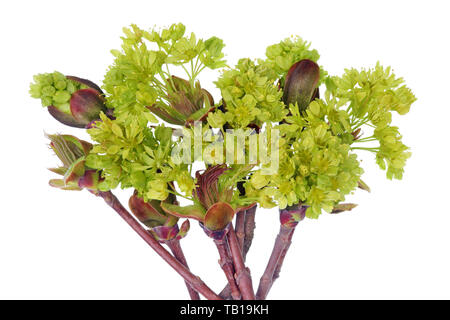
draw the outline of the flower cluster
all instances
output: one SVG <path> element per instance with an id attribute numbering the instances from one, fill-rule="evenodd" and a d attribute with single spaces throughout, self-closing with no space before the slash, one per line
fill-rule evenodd
<path id="1" fill-rule="evenodd" d="M 157 110 L 156 114 L 162 118 L 166 115 L 165 120 L 172 118 L 179 120 L 184 116 L 177 110 L 171 107 L 175 100 L 179 100 L 179 91 L 171 73 L 171 66 L 181 67 L 187 72 L 189 89 L 187 93 L 193 94 L 196 89 L 196 78 L 201 71 L 206 68 L 215 69 L 225 66 L 222 50 L 224 46 L 222 40 L 213 37 L 206 40 L 198 39 L 193 33 L 189 36 L 185 36 L 185 27 L 181 24 L 175 24 L 166 29 L 147 31 L 141 29 L 134 25 L 130 28 L 124 28 L 125 35 L 121 51 L 117 50 L 111 51 L 115 57 L 114 63 L 109 69 L 104 80 L 104 88 L 107 93 L 109 105 L 114 108 L 114 114 L 119 120 L 128 124 L 131 119 L 137 119 L 142 126 L 149 122 L 158 122 L 148 108 L 157 105 Z"/>
<path id="2" fill-rule="evenodd" d="M 65 76 L 57 72 L 37 75 L 30 91 L 32 96 L 41 99 L 55 117 L 63 123 L 90 128 L 88 132 L 95 143 L 83 157 L 83 164 L 100 175 L 96 184 L 97 190 L 106 191 L 118 187 L 134 189 L 137 198 L 146 203 L 157 200 L 168 215 L 193 217 L 201 221 L 213 207 L 229 220 L 238 209 L 258 202 L 264 208 L 278 205 L 281 209 L 299 204 L 307 208 L 306 217 L 317 218 L 322 211 L 339 212 L 354 205 L 342 204 L 345 197 L 359 186 L 366 186 L 361 180 L 363 171 L 357 159 L 358 150 L 366 150 L 374 153 L 379 166 L 387 171 L 388 178 L 401 178 L 406 161 L 410 154 L 402 141 L 398 128 L 392 125 L 392 112 L 405 115 L 416 98 L 392 71 L 377 64 L 374 69 L 348 70 L 340 77 L 328 75 L 317 63 L 320 54 L 300 38 L 289 38 L 267 48 L 265 60 L 240 59 L 234 68 L 226 68 L 215 83 L 221 94 L 216 105 L 210 93 L 199 84 L 198 77 L 204 68 L 215 69 L 226 67 L 221 39 L 214 37 L 202 41 L 193 34 L 187 35 L 183 24 L 175 24 L 166 29 L 145 31 L 134 25 L 124 30 L 122 49 L 112 51 L 115 58 L 103 81 L 104 96 L 100 88 L 88 80 Z M 185 141 L 174 133 L 177 126 L 192 136 L 196 135 L 193 123 L 203 122 L 202 136 L 211 128 L 223 133 L 228 129 L 243 129 L 258 142 L 253 145 L 246 141 L 242 149 L 262 149 L 260 135 L 279 131 L 279 170 L 268 176 L 263 172 L 270 164 L 259 161 L 250 165 L 218 162 L 218 155 L 227 155 L 227 150 L 213 148 L 203 140 L 200 147 L 203 154 L 211 154 L 212 161 L 194 155 L 188 163 L 181 163 L 172 153 Z M 192 206 L 185 209 L 166 199 L 176 196 L 192 200 Z M 193 175 L 193 161 L 205 162 L 205 172 Z M 208 141 L 228 142 L 227 137 L 213 134 Z M 319 95 L 320 84 L 325 84 L 326 90 Z M 215 222 L 208 225 L 215 228 L 224 224 Z M 238 184 L 245 187 L 238 191 Z M 367 130 L 371 135 L 362 135 Z"/>
<path id="3" fill-rule="evenodd" d="M 208 122 L 213 127 L 219 128 L 227 124 L 232 128 L 244 128 L 251 124 L 260 126 L 265 122 L 278 122 L 282 120 L 286 114 L 286 112 L 283 102 L 281 101 L 282 93 L 276 85 L 272 70 L 263 65 L 259 65 L 249 59 L 241 59 L 234 69 L 226 70 L 218 80 L 215 85 L 221 90 L 224 111 L 218 110 L 208 116 Z"/>

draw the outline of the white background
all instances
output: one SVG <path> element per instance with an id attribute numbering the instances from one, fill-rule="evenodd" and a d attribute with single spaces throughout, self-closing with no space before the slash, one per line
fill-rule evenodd
<path id="1" fill-rule="evenodd" d="M 28 97 L 28 87 L 34 73 L 58 71 L 91 79 L 100 84 L 107 67 L 112 61 L 109 50 L 120 46 L 121 27 L 134 23 L 146 28 L 182 22 L 199 36 L 205 38 L 215 35 L 225 40 L 228 61 L 233 64 L 241 57 L 262 57 L 267 46 L 296 33 L 309 41 L 321 54 L 320 62 L 332 74 L 341 74 L 346 67 L 371 67 L 380 59 L 383 65 L 391 65 L 398 76 L 403 76 L 418 98 L 407 116 L 394 119 L 414 155 L 408 162 L 404 181 L 388 181 L 375 164 L 371 155 L 362 155 L 366 181 L 372 188 L 371 195 L 359 191 L 350 199 L 360 204 L 353 212 L 333 216 L 324 214 L 316 221 L 304 221 L 298 228 L 281 276 L 274 286 L 269 299 L 349 299 L 450 298 L 450 211 L 448 206 L 450 195 L 448 166 L 450 117 L 449 92 L 449 6 L 447 1 L 254 1 L 104 1 L 78 1 L 10 1 L 2 3 L 0 11 L 1 164 L 0 201 L 0 298 L 86 299 L 181 299 L 187 297 L 183 281 L 104 203 L 87 192 L 67 192 L 50 188 L 46 183 L 54 175 L 45 169 L 58 164 L 45 143 L 44 132 L 72 133 L 87 138 L 81 130 L 67 128 L 53 120 L 39 102 Z M 216 249 L 194 222 L 190 234 L 182 243 L 193 271 L 215 290 L 220 290 L 226 280 L 218 266 Z M 278 212 L 274 209 L 258 212 L 254 245 L 248 258 L 256 287 L 269 255 L 278 226 Z M 201 84 L 210 90 L 216 73 L 205 73 Z M 130 190 L 118 193 L 126 204 Z"/>

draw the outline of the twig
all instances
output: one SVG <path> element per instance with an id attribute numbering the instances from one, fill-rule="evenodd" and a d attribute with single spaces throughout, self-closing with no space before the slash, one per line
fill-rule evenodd
<path id="1" fill-rule="evenodd" d="M 181 247 L 179 239 L 175 238 L 173 239 L 165 242 L 165 243 L 169 248 L 172 252 L 175 258 L 188 269 L 189 269 L 185 256 Z M 200 300 L 200 298 L 198 292 L 194 290 L 190 284 L 186 281 L 185 281 L 188 292 L 191 299 L 192 300 Z"/>
<path id="2" fill-rule="evenodd" d="M 257 208 L 257 206 L 256 205 L 246 210 L 245 217 L 245 237 L 243 249 L 243 258 L 245 262 L 246 258 L 246 257 L 249 250 L 252 244 L 253 239 L 254 235 L 254 230 L 256 226 L 255 223 L 255 216 Z"/>
<path id="3" fill-rule="evenodd" d="M 236 215 L 235 228 L 237 238 L 241 252 L 243 251 L 244 244 L 245 238 L 245 222 L 246 210 L 241 210 L 243 211 L 239 211 Z"/>
<path id="4" fill-rule="evenodd" d="M 250 272 L 250 271 L 245 265 L 243 261 L 242 253 L 240 250 L 239 244 L 233 227 L 230 223 L 230 228 L 227 235 L 228 241 L 230 248 L 231 255 L 235 269 L 236 275 L 235 274 L 237 284 L 241 292 L 243 300 L 253 300 L 255 299 Z"/>
<path id="5" fill-rule="evenodd" d="M 243 245 L 242 250 L 243 260 L 245 263 L 247 254 L 251 246 L 254 235 L 255 223 L 255 216 L 257 207 L 256 205 L 249 209 L 245 210 L 245 212 L 239 212 L 236 217 L 236 236 L 239 238 L 238 228 L 242 228 L 240 226 L 242 220 L 237 219 L 240 215 L 245 217 L 244 222 L 244 232 L 245 236 Z M 219 294 L 223 299 L 227 300 L 231 300 L 231 289 L 228 283 L 223 290 Z"/>
<path id="6" fill-rule="evenodd" d="M 193 274 L 164 248 L 140 223 L 136 221 L 132 215 L 126 210 L 115 196 L 109 191 L 107 192 L 99 192 L 98 196 L 102 197 L 107 204 L 112 208 L 130 225 L 133 230 L 137 232 L 142 239 L 178 273 L 197 291 L 206 298 L 212 300 L 221 300 L 221 298 L 216 294 L 197 276 Z"/>
<path id="7" fill-rule="evenodd" d="M 284 251 L 289 243 L 289 239 L 292 229 L 281 225 L 279 233 L 276 239 L 274 247 L 268 263 L 264 273 L 261 278 L 256 296 L 256 300 L 264 300 L 266 297 L 268 292 L 272 285 L 273 278 L 275 270 L 276 269 L 281 256 Z"/>
<path id="8" fill-rule="evenodd" d="M 292 238 L 295 232 L 295 229 L 297 228 L 293 227 L 289 235 L 288 242 L 280 257 L 277 264 L 276 268 L 274 272 L 271 285 L 267 293 L 268 294 L 276 279 L 278 279 L 280 274 L 283 263 L 287 253 L 290 247 L 292 242 Z"/>
<path id="9" fill-rule="evenodd" d="M 233 263 L 230 256 L 227 241 L 226 243 L 226 237 L 221 240 L 214 240 L 218 250 L 220 258 L 219 263 L 224 272 L 227 279 L 230 290 L 231 297 L 235 300 L 241 300 L 241 294 L 234 277 L 235 272 L 234 268 Z"/>

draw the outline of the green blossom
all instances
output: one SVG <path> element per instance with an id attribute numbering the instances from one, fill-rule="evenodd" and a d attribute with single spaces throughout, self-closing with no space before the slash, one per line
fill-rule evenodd
<path id="1" fill-rule="evenodd" d="M 240 59 L 235 68 L 224 71 L 221 77 L 215 82 L 217 86 L 221 91 L 225 109 L 225 112 L 217 111 L 214 115 L 210 115 L 211 119 L 208 120 L 211 126 L 216 127 L 220 124 L 229 123 L 232 128 L 244 128 L 252 123 L 260 125 L 265 122 L 280 122 L 287 113 L 281 100 L 282 93 L 275 84 L 275 79 L 271 70 L 262 65 L 258 65 L 249 59 Z"/>

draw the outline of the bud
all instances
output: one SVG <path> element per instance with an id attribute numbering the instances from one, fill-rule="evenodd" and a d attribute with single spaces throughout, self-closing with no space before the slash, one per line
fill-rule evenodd
<path id="1" fill-rule="evenodd" d="M 292 228 L 296 227 L 297 224 L 305 218 L 306 212 L 308 206 L 303 205 L 299 203 L 299 204 L 291 206 L 289 206 L 284 209 L 280 210 L 280 221 L 281 225 L 286 226 L 284 227 Z"/>
<path id="2" fill-rule="evenodd" d="M 211 206 L 207 211 L 204 220 L 204 224 L 206 228 L 213 231 L 222 230 L 232 221 L 235 212 L 233 208 L 227 203 L 222 202 L 218 202 Z"/>
<path id="3" fill-rule="evenodd" d="M 106 112 L 105 103 L 105 99 L 97 90 L 90 88 L 79 90 L 73 93 L 70 102 L 70 110 L 72 115 L 78 123 L 82 123 L 86 126 L 93 121 L 100 119 L 100 112 Z"/>
<path id="4" fill-rule="evenodd" d="M 166 213 L 161 207 L 161 201 L 157 200 L 152 200 L 148 202 L 145 202 L 144 199 L 139 197 L 136 190 L 129 200 L 129 207 L 132 212 L 137 219 L 148 227 L 151 228 L 159 226 L 173 227 L 178 222 L 178 218 L 172 215 Z M 176 202 L 174 195 L 171 194 L 165 202 L 172 204 Z"/>
<path id="5" fill-rule="evenodd" d="M 188 125 L 196 121 L 201 121 L 205 120 L 208 113 L 214 109 L 214 101 L 212 95 L 206 90 L 201 88 L 199 82 L 195 83 L 193 88 L 188 80 L 173 76 L 166 80 L 167 84 L 168 94 L 169 106 L 162 105 L 158 103 L 147 107 L 150 111 L 163 120 L 169 123 L 179 125 Z"/>
<path id="6" fill-rule="evenodd" d="M 287 105 L 297 103 L 300 111 L 301 112 L 305 110 L 313 99 L 318 96 L 318 92 L 317 87 L 319 82 L 320 72 L 319 66 L 314 62 L 305 58 L 291 66 L 286 76 L 283 92 L 283 102 Z"/>
<path id="7" fill-rule="evenodd" d="M 51 142 L 50 146 L 57 156 L 62 161 L 63 166 L 56 168 L 50 168 L 49 170 L 64 177 L 61 179 L 52 179 L 49 183 L 51 186 L 65 190 L 81 190 L 85 188 L 92 191 L 96 191 L 98 188 L 98 184 L 100 181 L 100 175 L 96 170 L 86 167 L 85 162 L 85 158 L 92 148 L 91 144 L 87 142 L 70 135 L 57 135 L 47 135 Z"/>
<path id="8" fill-rule="evenodd" d="M 190 227 L 189 221 L 187 219 L 182 225 L 180 229 L 177 223 L 179 218 L 173 215 L 167 213 L 161 208 L 162 202 L 158 200 L 153 200 L 146 202 L 137 195 L 137 191 L 136 190 L 129 200 L 129 208 L 137 219 L 149 228 L 149 232 L 160 242 L 164 242 L 175 239 L 180 239 L 185 237 Z M 168 199 L 164 200 L 163 202 L 172 204 L 176 203 L 175 196 L 171 194 Z"/>
<path id="9" fill-rule="evenodd" d="M 79 128 L 85 128 L 93 121 L 100 119 L 100 112 L 108 112 L 105 103 L 104 95 L 99 86 L 88 80 L 71 76 L 65 76 L 59 72 L 55 72 L 50 74 L 39 74 L 34 77 L 35 82 L 30 85 L 30 93 L 32 97 L 41 99 L 42 105 L 48 108 L 49 113 L 57 120 L 66 125 Z"/>
<path id="10" fill-rule="evenodd" d="M 163 243 L 172 240 L 176 239 L 179 240 L 185 237 L 190 228 L 190 225 L 189 220 L 185 220 L 182 225 L 180 229 L 176 223 L 173 227 L 165 226 L 160 226 L 154 227 L 149 230 L 151 234 L 152 234 L 154 238 Z"/>
<path id="11" fill-rule="evenodd" d="M 182 218 L 192 218 L 198 220 L 204 229 L 213 232 L 210 236 L 215 238 L 220 231 L 224 231 L 231 222 L 236 212 L 255 205 L 251 204 L 246 207 L 240 207 L 234 208 L 231 204 L 233 193 L 233 184 L 231 183 L 224 186 L 219 186 L 219 177 L 230 169 L 223 165 L 210 166 L 202 172 L 197 171 L 196 174 L 197 185 L 193 193 L 195 199 L 194 204 L 188 206 L 182 207 L 164 202 L 161 205 L 162 209 L 169 214 Z"/>

